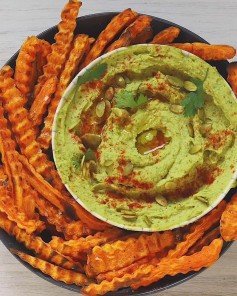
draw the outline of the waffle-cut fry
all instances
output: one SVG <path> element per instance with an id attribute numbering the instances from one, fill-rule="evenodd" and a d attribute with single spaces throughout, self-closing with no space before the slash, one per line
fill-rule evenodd
<path id="1" fill-rule="evenodd" d="M 55 113 L 62 96 L 65 90 L 74 76 L 78 68 L 78 67 L 84 56 L 90 49 L 90 45 L 93 40 L 88 37 L 88 35 L 80 34 L 75 37 L 72 48 L 69 55 L 68 59 L 66 62 L 64 69 L 61 74 L 59 80 L 54 98 L 52 99 L 48 110 L 48 114 L 44 121 L 44 127 L 38 139 L 38 141 L 42 147 L 46 150 L 49 148 L 51 141 L 52 127 Z"/>
<path id="2" fill-rule="evenodd" d="M 235 95 L 237 96 L 237 62 L 233 62 L 227 65 L 227 69 L 228 75 L 227 80 L 229 83 Z"/>
<path id="3" fill-rule="evenodd" d="M 237 194 L 235 194 L 232 198 L 230 202 L 228 203 L 226 208 L 222 215 L 220 225 L 220 229 L 221 235 L 225 241 L 228 241 L 237 240 Z"/>
<path id="4" fill-rule="evenodd" d="M 188 255 L 191 255 L 195 253 L 200 251 L 203 247 L 209 245 L 212 241 L 220 236 L 220 228 L 219 226 L 213 229 L 202 237 L 188 252 Z"/>
<path id="5" fill-rule="evenodd" d="M 172 43 L 178 36 L 180 32 L 180 29 L 176 27 L 170 26 L 172 27 L 169 27 L 160 32 L 156 35 L 155 35 L 153 39 L 150 43 L 153 44 L 164 44 Z"/>
<path id="6" fill-rule="evenodd" d="M 119 240 L 111 244 L 106 244 L 102 246 L 98 246 L 94 247 L 91 253 L 88 257 L 86 269 L 87 274 L 91 277 L 111 270 L 117 270 L 123 267 L 127 266 L 140 259 L 159 252 L 163 252 L 166 248 L 171 249 L 174 245 L 175 241 L 173 233 L 170 231 L 166 231 L 162 234 L 156 232 L 151 235 L 142 234 L 137 238 L 129 238 L 123 242 Z"/>
<path id="7" fill-rule="evenodd" d="M 34 93 L 34 97 L 36 97 L 46 80 L 53 76 L 59 77 L 71 47 L 71 45 L 74 35 L 74 31 L 76 27 L 76 18 L 78 14 L 80 8 L 82 4 L 79 0 L 69 0 L 62 11 L 61 16 L 62 21 L 58 25 L 58 32 L 54 38 L 56 42 L 50 46 L 52 51 L 47 57 L 47 64 L 43 68 L 43 75 L 40 76 L 38 80 L 38 84 L 36 85 Z"/>
<path id="8" fill-rule="evenodd" d="M 133 41 L 132 43 L 133 45 L 138 44 L 148 43 L 146 42 L 151 39 L 153 35 L 153 30 L 151 26 L 146 27 L 143 31 L 139 33 Z"/>
<path id="9" fill-rule="evenodd" d="M 139 33 L 140 33 L 150 26 L 152 19 L 151 17 L 145 15 L 141 15 L 143 16 L 140 16 L 131 24 L 127 27 L 118 39 L 109 46 L 105 52 L 107 53 L 108 52 L 115 50 L 115 49 L 131 45 L 134 41 Z"/>
<path id="10" fill-rule="evenodd" d="M 37 194 L 37 192 L 30 186 L 28 184 L 25 179 L 23 190 L 23 210 L 26 214 L 29 219 L 32 219 L 36 217 L 36 213 L 35 212 L 36 206 L 35 197 Z"/>
<path id="11" fill-rule="evenodd" d="M 236 50 L 232 46 L 224 45 L 211 45 L 203 43 L 170 43 L 169 45 L 189 52 L 199 57 L 204 60 L 208 61 L 209 60 L 224 60 L 233 58 L 236 54 Z"/>
<path id="12" fill-rule="evenodd" d="M 50 101 L 52 96 L 55 92 L 57 83 L 58 80 L 56 76 L 54 76 L 46 80 L 38 94 L 33 102 L 29 111 L 29 117 L 34 127 L 38 127 L 42 122 L 43 121 L 43 117 L 47 109 L 47 106 Z"/>
<path id="13" fill-rule="evenodd" d="M 3 186 L 5 185 L 8 180 L 7 179 L 7 175 L 5 174 L 4 167 L 2 166 L 0 166 L 0 185 Z M 1 154 L 1 150 L 0 152 Z"/>
<path id="14" fill-rule="evenodd" d="M 50 43 L 44 40 L 40 40 L 40 47 L 39 51 L 37 55 L 37 61 L 36 59 L 37 65 L 37 78 L 43 74 L 43 67 L 47 62 L 47 57 L 51 52 L 51 47 Z"/>
<path id="15" fill-rule="evenodd" d="M 91 281 L 93 280 L 87 278 L 84 274 L 65 269 L 38 258 L 31 256 L 27 254 L 14 249 L 10 249 L 12 253 L 17 255 L 18 256 L 24 261 L 28 263 L 35 268 L 39 269 L 40 270 L 45 274 L 51 276 L 54 280 L 59 281 L 65 282 L 67 284 L 75 284 L 79 286 L 84 286 L 89 284 L 94 281 Z"/>
<path id="16" fill-rule="evenodd" d="M 123 28 L 129 25 L 137 18 L 138 14 L 130 9 L 127 9 L 122 12 L 113 18 L 109 24 L 107 26 L 100 34 L 97 39 L 95 43 L 92 47 L 85 59 L 84 63 L 80 66 L 80 70 L 86 66 L 95 59 L 100 56 L 104 49 Z"/>
<path id="17" fill-rule="evenodd" d="M 33 250 L 41 259 L 49 261 L 57 265 L 67 269 L 72 269 L 80 271 L 83 271 L 83 267 L 79 262 L 75 262 L 65 257 L 52 249 L 49 244 L 45 243 L 41 238 L 33 234 L 28 234 L 23 230 L 18 227 L 15 223 L 7 219 L 6 215 L 0 213 L 0 227 L 10 235 L 15 236 L 17 241 L 24 243 L 27 249 Z"/>
<path id="18" fill-rule="evenodd" d="M 2 213 L 6 213 L 8 219 L 15 222 L 19 228 L 26 230 L 28 234 L 32 233 L 36 231 L 40 232 L 44 230 L 45 226 L 44 222 L 41 221 L 37 219 L 38 220 L 29 220 L 25 213 L 20 211 L 13 203 L 13 199 L 9 196 L 8 192 L 5 187 L 0 186 L 0 212 Z"/>
<path id="19" fill-rule="evenodd" d="M 103 232 L 98 232 L 94 235 L 93 236 L 91 235 L 84 238 L 79 238 L 78 240 L 74 240 L 64 241 L 63 239 L 54 236 L 50 243 L 49 243 L 52 248 L 65 255 L 65 256 L 69 256 L 73 258 L 77 258 L 79 257 L 81 252 L 88 252 L 89 249 L 96 246 L 110 241 L 114 239 L 119 238 L 123 233 L 124 235 L 124 231 L 118 228 L 113 228 L 106 230 Z"/>
<path id="20" fill-rule="evenodd" d="M 41 42 L 37 37 L 33 36 L 32 37 L 28 37 L 21 47 L 19 54 L 16 60 L 16 65 L 14 77 L 16 82 L 17 87 L 22 93 L 23 94 L 28 97 L 32 93 L 35 83 L 37 79 L 37 54 L 39 53 L 40 49 L 40 44 Z"/>
<path id="21" fill-rule="evenodd" d="M 98 295 L 103 295 L 110 291 L 115 291 L 121 288 L 131 286 L 132 289 L 136 289 L 141 286 L 146 286 L 168 275 L 172 275 L 173 276 L 179 273 L 185 274 L 191 270 L 197 271 L 204 267 L 208 267 L 215 263 L 219 257 L 223 244 L 223 239 L 215 239 L 210 245 L 203 248 L 200 252 L 196 253 L 191 256 L 184 256 L 179 258 L 171 259 L 163 258 L 155 268 L 151 265 L 145 266 L 136 270 L 133 274 L 127 274 L 120 278 L 115 278 L 111 281 L 103 281 L 99 284 L 92 284 L 87 287 L 85 287 L 80 291 L 85 295 L 93 296 Z M 142 276 L 146 275 L 146 277 Z"/>

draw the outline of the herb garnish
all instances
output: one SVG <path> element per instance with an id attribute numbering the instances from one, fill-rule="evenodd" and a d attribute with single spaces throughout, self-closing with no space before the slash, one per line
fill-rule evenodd
<path id="1" fill-rule="evenodd" d="M 181 103 L 181 104 L 184 108 L 184 115 L 187 117 L 193 117 L 198 111 L 198 109 L 200 109 L 203 107 L 204 103 L 205 92 L 203 88 L 203 85 L 207 77 L 209 68 L 207 70 L 206 75 L 203 81 L 196 79 L 192 78 L 191 81 L 192 82 L 197 86 L 197 90 L 195 92 L 191 92 L 187 94 L 185 98 Z"/>
<path id="2" fill-rule="evenodd" d="M 74 168 L 79 169 L 81 165 L 81 161 L 83 156 L 81 153 L 78 153 L 74 155 L 73 156 L 71 160 L 72 160 L 72 164 Z"/>
<path id="3" fill-rule="evenodd" d="M 142 105 L 148 101 L 148 99 L 145 95 L 140 93 L 139 95 L 134 98 L 134 97 L 133 93 L 126 90 L 122 90 L 114 96 L 117 103 L 116 107 L 121 109 L 124 108 L 129 108 L 133 109 L 137 107 Z"/>

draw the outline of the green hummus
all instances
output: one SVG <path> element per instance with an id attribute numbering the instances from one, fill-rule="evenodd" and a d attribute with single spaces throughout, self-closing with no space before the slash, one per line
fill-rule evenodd
<path id="1" fill-rule="evenodd" d="M 160 231 L 184 225 L 207 212 L 221 200 L 233 183 L 237 160 L 236 128 L 237 124 L 237 102 L 229 86 L 219 74 L 216 69 L 197 57 L 172 47 L 155 45 L 139 45 L 126 48 L 107 56 L 93 67 L 106 63 L 107 69 L 101 79 L 86 82 L 76 89 L 75 84 L 66 92 L 54 124 L 55 132 L 53 143 L 55 161 L 61 177 L 69 190 L 85 208 L 98 217 L 112 224 L 134 230 L 143 230 Z"/>

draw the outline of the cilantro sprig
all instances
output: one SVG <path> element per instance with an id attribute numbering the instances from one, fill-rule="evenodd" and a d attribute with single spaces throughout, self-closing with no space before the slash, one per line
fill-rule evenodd
<path id="1" fill-rule="evenodd" d="M 126 90 L 121 90 L 120 92 L 115 95 L 116 105 L 116 107 L 121 109 L 124 108 L 129 108 L 133 109 L 142 105 L 146 103 L 148 100 L 147 96 L 141 93 L 134 98 L 134 94 L 133 93 Z"/>
<path id="2" fill-rule="evenodd" d="M 208 74 L 208 69 L 205 76 L 204 81 L 192 78 L 191 81 L 192 82 L 197 86 L 197 90 L 194 92 L 189 92 L 185 97 L 181 104 L 184 108 L 184 115 L 187 117 L 192 117 L 197 114 L 198 110 L 202 108 L 204 104 L 204 99 L 206 94 L 203 88 L 203 86 Z"/>
<path id="3" fill-rule="evenodd" d="M 96 157 L 94 151 L 92 149 L 88 148 L 84 154 L 82 153 L 77 153 L 74 155 L 73 155 L 71 159 L 72 165 L 74 168 L 79 169 L 81 168 L 81 164 L 83 156 L 85 156 L 85 161 L 94 160 L 96 160 Z"/>

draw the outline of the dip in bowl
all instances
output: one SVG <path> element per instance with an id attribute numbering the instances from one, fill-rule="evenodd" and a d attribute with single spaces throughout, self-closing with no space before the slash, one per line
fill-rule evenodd
<path id="1" fill-rule="evenodd" d="M 226 195 L 236 178 L 237 150 L 236 134 L 237 120 L 237 101 L 229 86 L 215 68 L 199 58 L 181 50 L 169 46 L 153 45 L 137 45 L 120 49 L 100 57 L 80 72 L 67 89 L 58 107 L 54 122 L 53 135 L 53 152 L 56 165 L 64 184 L 77 201 L 87 210 L 100 219 L 119 227 L 137 231 L 161 231 L 186 225 L 198 219 L 216 206 Z"/>

